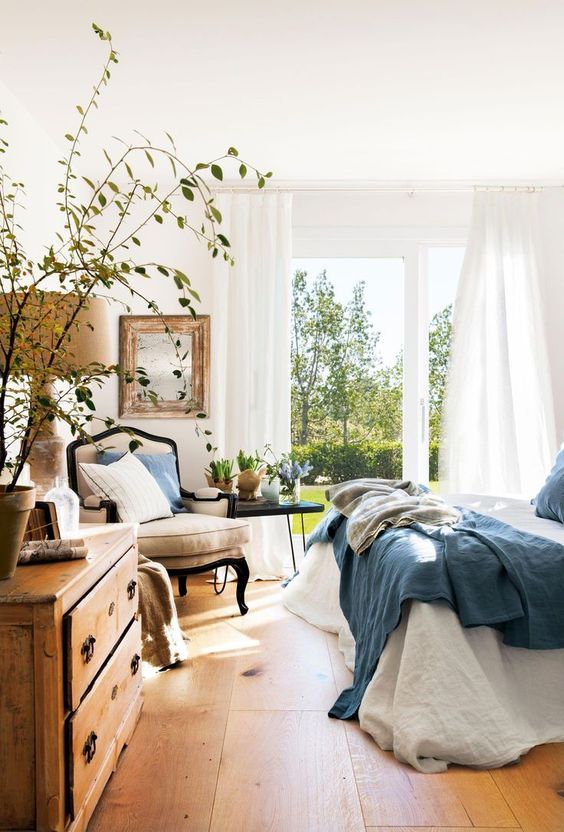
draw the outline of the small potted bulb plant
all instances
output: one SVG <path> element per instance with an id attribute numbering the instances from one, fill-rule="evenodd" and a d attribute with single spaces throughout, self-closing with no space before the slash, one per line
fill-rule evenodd
<path id="1" fill-rule="evenodd" d="M 260 458 L 257 452 L 253 455 L 246 454 L 243 450 L 240 450 L 237 457 L 237 461 L 239 469 L 238 480 L 238 489 L 239 499 L 244 500 L 255 500 L 261 495 L 261 481 L 266 469 L 266 465 Z"/>
<path id="2" fill-rule="evenodd" d="M 234 461 L 231 459 L 218 459 L 210 461 L 209 468 L 205 469 L 205 473 L 209 487 L 215 487 L 226 493 L 233 493 L 235 486 L 235 477 L 233 473 Z"/>

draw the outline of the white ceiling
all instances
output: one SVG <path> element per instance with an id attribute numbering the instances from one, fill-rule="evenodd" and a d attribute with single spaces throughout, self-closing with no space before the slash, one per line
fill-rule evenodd
<path id="1" fill-rule="evenodd" d="M 92 19 L 111 31 L 121 60 L 113 72 L 112 82 L 91 125 L 97 136 L 130 136 L 132 127 L 150 134 L 156 142 L 165 129 L 174 135 L 183 155 L 190 161 L 211 157 L 234 143 L 249 160 L 287 180 L 459 180 L 564 179 L 564 3 L 560 0 L 288 0 L 277 3 L 261 0 L 198 2 L 188 0 L 96 0 L 86 3 L 75 0 L 1 0 L 0 79 L 62 147 L 64 134 L 75 127 L 74 103 L 84 102 L 103 60 L 105 46 L 89 31 Z"/>

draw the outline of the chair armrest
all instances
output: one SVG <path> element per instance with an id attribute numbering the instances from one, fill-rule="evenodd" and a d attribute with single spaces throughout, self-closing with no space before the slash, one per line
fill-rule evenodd
<path id="1" fill-rule="evenodd" d="M 237 511 L 237 495 L 230 493 L 225 493 L 218 490 L 213 496 L 199 496 L 197 492 L 191 492 L 181 488 L 180 491 L 184 505 L 193 513 L 207 514 L 235 519 Z M 212 491 L 212 489 L 206 489 L 206 491 Z"/>
<path id="2" fill-rule="evenodd" d="M 90 495 L 85 498 L 80 498 L 80 522 L 85 523 L 118 523 L 117 507 L 115 502 L 109 499 L 100 497 L 96 495 Z"/>

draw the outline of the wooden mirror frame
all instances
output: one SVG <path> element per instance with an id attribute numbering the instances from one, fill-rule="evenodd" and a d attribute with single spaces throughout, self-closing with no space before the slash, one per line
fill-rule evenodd
<path id="1" fill-rule="evenodd" d="M 120 377 L 119 388 L 119 417 L 132 416 L 139 418 L 196 418 L 197 414 L 202 413 L 209 415 L 210 334 L 210 316 L 202 315 L 194 319 L 186 315 L 174 315 L 159 317 L 155 315 L 146 316 L 120 316 L 120 367 L 124 373 L 134 374 L 139 364 L 137 353 L 138 337 L 140 333 L 162 333 L 165 325 L 169 328 L 172 335 L 192 335 L 192 398 L 188 400 L 161 400 L 156 405 L 147 399 L 138 399 L 136 382 L 128 383 Z"/>

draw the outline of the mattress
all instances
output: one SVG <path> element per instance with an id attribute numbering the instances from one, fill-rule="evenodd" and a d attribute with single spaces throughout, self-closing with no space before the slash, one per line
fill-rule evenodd
<path id="1" fill-rule="evenodd" d="M 488 627 L 463 629 L 455 613 L 443 602 L 428 604 L 413 601 L 403 609 L 401 624 L 389 637 L 377 669 L 365 693 L 359 712 L 360 724 L 384 750 L 392 750 L 397 758 L 424 772 L 444 771 L 450 763 L 491 768 L 512 762 L 539 743 L 564 741 L 564 650 L 535 651 L 505 646 L 498 631 Z M 354 669 L 354 641 L 339 605 L 339 572 L 330 543 L 312 545 L 297 575 L 284 591 L 283 602 L 288 609 L 318 627 L 337 634 L 347 667 Z M 445 499 L 453 505 L 461 505 L 494 517 L 519 529 L 564 544 L 564 525 L 536 517 L 530 503 L 510 497 L 474 495 L 448 495 Z"/>

